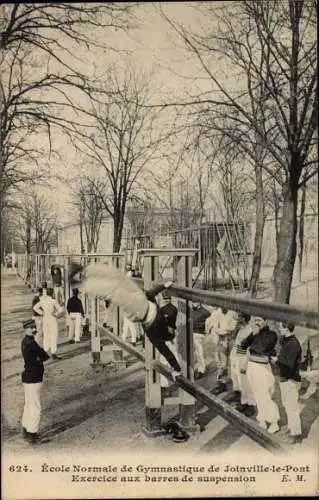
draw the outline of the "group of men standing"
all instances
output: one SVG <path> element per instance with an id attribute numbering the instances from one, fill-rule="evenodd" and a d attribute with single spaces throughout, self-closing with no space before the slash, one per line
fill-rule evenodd
<path id="1" fill-rule="evenodd" d="M 251 418 L 257 409 L 256 419 L 260 426 L 272 434 L 279 432 L 279 423 L 280 417 L 278 405 L 274 398 L 276 377 L 278 379 L 282 403 L 287 415 L 287 431 L 290 435 L 289 440 L 292 444 L 301 442 L 302 435 L 299 405 L 298 401 L 301 377 L 299 372 L 302 352 L 300 342 L 294 334 L 294 324 L 287 322 L 281 323 L 279 327 L 279 335 L 269 326 L 266 319 L 259 317 L 252 318 L 247 314 L 236 315 L 226 309 L 217 309 L 206 319 L 205 330 L 214 336 L 218 383 L 215 394 L 225 390 L 227 378 L 231 379 L 234 392 L 238 394 L 240 399 L 237 409 Z M 194 326 L 194 342 L 196 331 Z"/>

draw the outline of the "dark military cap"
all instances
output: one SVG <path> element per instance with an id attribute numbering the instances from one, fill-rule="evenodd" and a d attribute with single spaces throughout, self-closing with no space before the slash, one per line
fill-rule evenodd
<path id="1" fill-rule="evenodd" d="M 30 319 L 23 322 L 23 328 L 25 329 L 32 328 L 36 329 L 36 324 L 34 320 L 35 319 Z"/>

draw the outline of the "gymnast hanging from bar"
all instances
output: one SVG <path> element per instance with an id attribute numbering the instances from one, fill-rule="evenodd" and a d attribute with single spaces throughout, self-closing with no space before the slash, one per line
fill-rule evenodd
<path id="1" fill-rule="evenodd" d="M 126 276 L 118 269 L 110 265 L 95 263 L 90 264 L 86 269 L 79 265 L 74 263 L 70 266 L 69 277 L 69 281 L 78 287 L 81 284 L 84 289 L 86 294 L 91 295 L 105 297 L 122 308 L 130 321 L 135 322 L 141 322 L 145 334 L 155 348 L 162 354 L 173 369 L 172 376 L 174 379 L 181 374 L 181 368 L 175 356 L 166 343 L 166 341 L 173 339 L 169 326 L 163 313 L 157 304 L 155 299 L 157 295 L 165 289 L 170 287 L 173 282 L 167 282 L 164 284 L 159 284 L 146 291 L 142 291 L 138 285 L 130 278 Z M 82 283 L 75 279 L 78 273 L 83 274 Z"/>

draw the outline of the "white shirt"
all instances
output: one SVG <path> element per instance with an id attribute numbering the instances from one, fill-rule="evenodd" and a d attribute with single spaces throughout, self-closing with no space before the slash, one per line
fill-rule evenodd
<path id="1" fill-rule="evenodd" d="M 33 308 L 34 311 L 41 315 L 43 315 L 43 319 L 51 319 L 52 317 L 56 318 L 56 314 L 61 308 L 57 300 L 47 295 L 41 297 L 40 300 Z"/>
<path id="2" fill-rule="evenodd" d="M 221 311 L 223 310 L 219 309 L 212 312 L 211 316 L 207 319 L 206 324 L 206 328 L 209 333 L 213 333 L 216 335 L 224 335 L 231 332 L 236 327 L 237 321 L 237 315 L 234 311 L 229 311 L 225 314 Z"/>

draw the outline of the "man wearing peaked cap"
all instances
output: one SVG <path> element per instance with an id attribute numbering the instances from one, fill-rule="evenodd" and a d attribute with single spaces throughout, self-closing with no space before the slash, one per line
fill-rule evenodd
<path id="1" fill-rule="evenodd" d="M 24 370 L 22 373 L 22 380 L 24 391 L 25 401 L 22 419 L 23 437 L 32 444 L 35 444 L 37 440 L 41 413 L 41 407 L 40 396 L 43 378 L 44 370 L 43 362 L 49 359 L 49 355 L 41 348 L 34 338 L 37 333 L 35 319 L 30 319 L 23 322 L 23 326 L 25 335 L 21 344 L 21 349 L 24 361 Z"/>
<path id="2" fill-rule="evenodd" d="M 36 324 L 34 319 L 30 319 L 23 322 L 23 327 L 25 330 L 30 329 L 35 329 L 36 331 Z"/>

